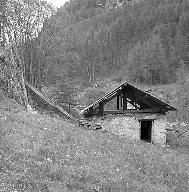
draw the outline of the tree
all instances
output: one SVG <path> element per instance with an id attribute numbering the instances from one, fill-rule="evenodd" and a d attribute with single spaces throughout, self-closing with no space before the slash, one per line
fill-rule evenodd
<path id="1" fill-rule="evenodd" d="M 13 98 L 20 104 L 25 106 L 27 110 L 28 105 L 28 101 L 26 91 L 23 74 L 22 69 L 22 64 L 20 58 L 19 60 L 18 52 L 15 46 L 14 45 L 10 45 L 9 47 L 8 45 L 4 51 L 4 56 L 0 58 L 3 58 L 0 63 L 1 80 L 6 86 L 6 94 L 8 94 L 8 96 Z"/>
<path id="2" fill-rule="evenodd" d="M 0 45 L 4 47 L 5 47 L 6 42 L 5 35 L 5 28 L 6 24 L 7 20 L 6 22 L 6 17 L 5 13 L 7 8 L 7 2 L 9 1 L 5 0 L 2 0 L 0 3 L 0 43 L 1 43 Z"/>
<path id="3" fill-rule="evenodd" d="M 175 72 L 178 65 L 178 61 L 182 59 L 187 64 L 189 60 L 188 57 L 188 37 L 187 32 L 188 10 L 187 1 L 179 0 L 150 0 L 140 1 L 134 0 L 130 3 L 121 1 L 121 6 L 118 6 L 118 0 L 105 1 L 101 0 L 73 0 L 68 2 L 62 7 L 51 17 L 45 20 L 42 30 L 36 40 L 37 44 L 37 60 L 33 59 L 32 69 L 38 70 L 34 63 L 39 63 L 45 70 L 43 75 L 46 80 L 48 79 L 48 83 L 56 84 L 61 78 L 66 77 L 68 81 L 74 77 L 80 78 L 81 82 L 93 83 L 97 77 L 120 73 L 121 69 L 127 70 L 127 74 L 130 74 L 132 80 L 151 84 L 160 83 L 166 83 L 171 81 L 175 81 Z M 107 8 L 108 5 L 114 4 L 117 6 Z M 34 56 L 27 54 L 28 60 Z M 97 5 L 103 5 L 101 8 Z M 36 55 L 33 51 L 32 55 Z"/>
<path id="4" fill-rule="evenodd" d="M 140 43 L 139 43 L 133 48 L 129 54 L 128 59 L 128 69 L 132 71 L 130 78 L 133 80 L 137 80 L 140 82 L 145 82 L 150 84 L 161 83 L 165 83 L 169 82 L 169 75 L 168 68 L 165 56 L 163 47 L 160 41 L 160 39 L 158 35 L 152 35 L 150 39 L 142 44 Z"/>
<path id="5" fill-rule="evenodd" d="M 8 44 L 14 44 L 17 48 L 20 59 L 23 64 L 22 68 L 27 79 L 29 81 L 33 84 L 41 79 L 41 75 L 42 67 L 40 64 L 37 67 L 35 64 L 39 62 L 36 59 L 36 45 L 36 41 L 34 41 L 38 36 L 44 22 L 46 18 L 50 17 L 53 13 L 53 9 L 46 1 L 36 0 L 26 0 L 22 1 L 16 0 L 2 0 L 0 6 L 1 10 L 0 19 L 0 40 L 4 46 Z"/>
<path id="6" fill-rule="evenodd" d="M 188 12 L 184 12 L 181 16 L 179 21 L 177 34 L 176 39 L 176 46 L 177 56 L 179 60 L 183 60 L 187 65 L 189 62 L 189 38 L 188 40 L 189 33 L 189 27 L 188 29 L 189 25 L 188 23 L 189 19 L 189 16 Z"/>
<path id="7" fill-rule="evenodd" d="M 186 82 L 185 75 L 185 64 L 183 60 L 182 59 L 179 63 L 179 67 L 177 68 L 176 75 L 177 78 L 176 81 L 180 88 L 183 89 Z"/>
<path id="8" fill-rule="evenodd" d="M 180 122 L 185 121 L 189 119 L 189 115 L 188 111 L 189 107 L 188 87 L 186 83 L 185 72 L 185 68 L 186 70 L 185 64 L 183 60 L 182 59 L 179 63 L 179 67 L 177 69 L 176 74 L 178 87 L 177 96 L 178 100 L 177 104 L 178 108 L 178 112 L 177 117 Z"/>

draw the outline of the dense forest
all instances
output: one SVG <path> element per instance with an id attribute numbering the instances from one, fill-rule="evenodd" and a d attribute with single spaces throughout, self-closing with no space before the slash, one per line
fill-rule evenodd
<path id="1" fill-rule="evenodd" d="M 99 0 L 73 0 L 69 1 L 55 12 L 47 3 L 35 1 L 23 1 L 23 4 L 18 1 L 13 2 L 5 0 L 0 2 L 4 8 L 6 15 L 1 14 L 1 27 L 1 34 L 3 34 L 2 29 L 6 29 L 11 25 L 10 31 L 14 30 L 14 34 L 7 30 L 6 33 L 12 41 L 22 48 L 22 55 L 25 66 L 25 74 L 28 80 L 34 84 L 34 74 L 39 73 L 38 82 L 41 78 L 43 83 L 53 84 L 64 80 L 85 82 L 86 84 L 95 82 L 99 78 L 107 76 L 111 74 L 117 74 L 131 81 L 148 83 L 150 84 L 175 82 L 175 71 L 179 67 L 179 63 L 182 59 L 187 67 L 189 60 L 189 41 L 188 37 L 189 5 L 189 0 L 155 0 L 121 1 L 111 0 L 107 1 Z"/>
<path id="2" fill-rule="evenodd" d="M 43 60 L 45 81 L 51 84 L 67 79 L 68 80 L 81 81 L 89 84 L 94 82 L 99 78 L 114 74 L 118 75 L 135 82 L 142 82 L 151 84 L 175 82 L 175 71 L 179 66 L 180 61 L 183 60 L 187 68 L 189 61 L 189 41 L 188 37 L 189 31 L 189 0 L 152 0 L 124 1 L 120 2 L 115 0 L 108 1 L 86 0 L 71 0 L 58 10 L 52 17 L 45 21 L 44 25 L 38 37 L 36 38 L 33 51 L 39 53 L 40 60 Z"/>
<path id="3" fill-rule="evenodd" d="M 106 77 L 112 75 L 120 76 L 132 82 L 152 84 L 159 84 L 170 83 L 176 81 L 176 72 L 179 67 L 180 63 L 184 62 L 187 70 L 189 62 L 189 0 L 134 0 L 130 1 L 126 0 L 70 0 L 63 6 L 56 11 L 48 4 L 44 1 L 31 0 L 17 1 L 2 0 L 1 5 L 2 10 L 0 22 L 1 26 L 0 35 L 2 46 L 6 42 L 14 42 L 19 48 L 21 57 L 24 64 L 24 72 L 27 79 L 33 84 L 39 87 L 45 84 L 56 84 L 62 82 L 80 82 L 86 85 L 93 83 L 102 77 Z"/>

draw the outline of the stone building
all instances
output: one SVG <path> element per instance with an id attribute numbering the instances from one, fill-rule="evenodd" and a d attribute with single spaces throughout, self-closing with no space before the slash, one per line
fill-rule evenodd
<path id="1" fill-rule="evenodd" d="M 176 111 L 176 109 L 168 104 L 149 94 L 137 88 L 130 84 L 125 82 L 106 95 L 96 101 L 82 111 L 82 113 L 85 119 L 88 120 L 94 124 L 99 125 L 105 130 L 113 132 L 119 135 L 123 135 L 131 139 L 136 139 L 141 140 L 152 143 L 156 143 L 164 146 L 166 142 L 166 138 L 167 118 L 166 113 L 169 111 Z"/>

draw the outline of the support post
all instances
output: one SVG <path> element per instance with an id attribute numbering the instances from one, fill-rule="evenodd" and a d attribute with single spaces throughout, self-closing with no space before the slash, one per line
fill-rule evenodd
<path id="1" fill-rule="evenodd" d="M 125 88 L 123 88 L 123 110 L 127 110 L 127 99 L 126 92 Z"/>
<path id="2" fill-rule="evenodd" d="M 101 116 L 103 116 L 104 112 L 104 106 L 103 102 L 100 102 L 99 105 L 99 111 L 98 115 Z"/>
<path id="3" fill-rule="evenodd" d="M 117 110 L 119 110 L 120 104 L 120 98 L 118 94 L 117 99 Z"/>

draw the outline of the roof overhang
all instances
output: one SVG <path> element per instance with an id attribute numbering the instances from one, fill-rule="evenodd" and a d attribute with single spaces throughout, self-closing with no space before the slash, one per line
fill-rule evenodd
<path id="1" fill-rule="evenodd" d="M 120 93 L 124 90 L 125 90 L 127 98 L 131 101 L 134 101 L 142 104 L 146 106 L 147 107 L 142 110 L 140 110 L 136 112 L 138 113 L 141 111 L 141 113 L 145 111 L 143 110 L 153 111 L 154 109 L 154 113 L 160 112 L 164 113 L 170 111 L 177 111 L 177 109 L 172 106 L 153 96 L 148 93 L 145 92 L 126 82 L 124 82 L 111 91 L 91 104 L 79 113 L 87 116 L 89 114 L 96 114 L 96 109 L 98 109 L 100 103 L 104 103 L 105 104 L 114 98 Z M 116 112 L 116 114 L 119 114 L 119 112 Z M 107 113 L 111 113 L 110 111 Z M 129 112 L 129 110 L 126 111 Z"/>

